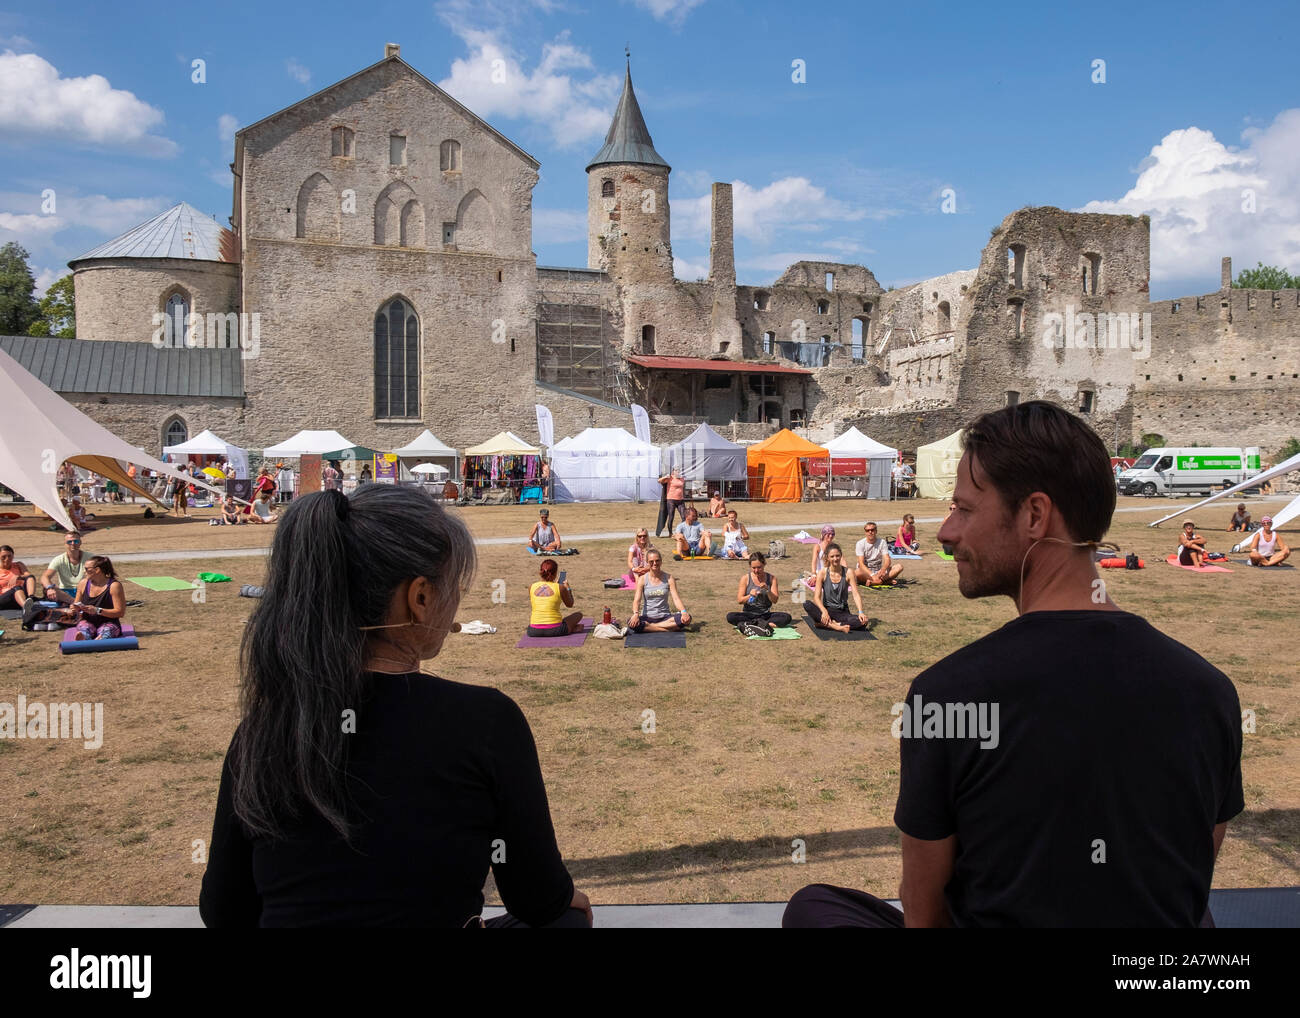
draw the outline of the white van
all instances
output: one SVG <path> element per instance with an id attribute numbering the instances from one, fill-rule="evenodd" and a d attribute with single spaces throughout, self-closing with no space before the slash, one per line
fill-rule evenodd
<path id="1" fill-rule="evenodd" d="M 1260 449 L 1186 447 L 1148 449 L 1133 465 L 1118 476 L 1117 483 L 1119 494 L 1138 495 L 1211 494 L 1213 489 L 1235 485 L 1260 472 Z"/>

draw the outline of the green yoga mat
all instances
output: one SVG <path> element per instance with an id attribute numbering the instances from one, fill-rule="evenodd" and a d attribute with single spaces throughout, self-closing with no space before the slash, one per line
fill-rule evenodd
<path id="1" fill-rule="evenodd" d="M 749 636 L 745 639 L 756 640 L 794 640 L 801 639 L 800 633 L 790 627 L 778 627 L 773 630 L 772 636 L 767 637 Z"/>
<path id="2" fill-rule="evenodd" d="M 157 577 L 140 577 L 130 578 L 128 581 L 153 591 L 186 590 L 197 589 L 193 583 L 177 579 L 173 577 L 161 576 Z"/>
<path id="3" fill-rule="evenodd" d="M 954 561 L 954 557 L 945 553 L 941 550 L 936 552 L 937 556 L 941 559 L 945 561 Z"/>

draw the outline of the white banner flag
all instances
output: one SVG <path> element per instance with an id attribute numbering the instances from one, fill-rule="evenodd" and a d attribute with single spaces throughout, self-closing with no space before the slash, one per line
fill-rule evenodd
<path id="1" fill-rule="evenodd" d="M 540 404 L 535 406 L 540 443 L 548 449 L 554 444 L 553 433 L 553 418 L 548 408 Z"/>
<path id="2" fill-rule="evenodd" d="M 647 411 L 640 405 L 633 404 L 631 408 L 634 424 L 635 436 L 644 443 L 650 444 L 650 426 Z"/>

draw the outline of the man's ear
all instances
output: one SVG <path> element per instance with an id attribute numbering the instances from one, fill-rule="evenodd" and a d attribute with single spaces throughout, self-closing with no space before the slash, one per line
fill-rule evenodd
<path id="1" fill-rule="evenodd" d="M 1020 508 L 1028 527 L 1028 536 L 1036 540 L 1048 536 L 1050 531 L 1054 506 L 1049 496 L 1042 492 L 1032 492 L 1025 500 Z"/>

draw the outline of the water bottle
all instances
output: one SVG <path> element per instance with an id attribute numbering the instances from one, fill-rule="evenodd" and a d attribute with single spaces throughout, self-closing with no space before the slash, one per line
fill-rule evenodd
<path id="1" fill-rule="evenodd" d="M 603 624 L 611 624 L 612 618 L 610 606 L 606 605 L 603 611 L 603 618 L 602 620 Z"/>

